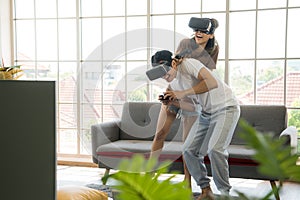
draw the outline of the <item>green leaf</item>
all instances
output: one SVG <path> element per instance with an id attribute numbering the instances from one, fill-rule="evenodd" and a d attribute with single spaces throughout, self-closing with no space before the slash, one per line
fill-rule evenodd
<path id="1" fill-rule="evenodd" d="M 119 166 L 120 171 L 102 178 L 103 181 L 106 181 L 110 178 L 117 180 L 118 184 L 112 187 L 116 188 L 119 192 L 117 196 L 117 200 L 154 200 L 161 199 L 159 200 L 187 199 L 191 199 L 192 195 L 192 192 L 188 185 L 185 181 L 181 182 L 172 182 L 172 180 L 175 176 L 175 174 L 164 180 L 159 180 L 160 175 L 167 172 L 167 167 L 170 163 L 169 161 L 165 162 L 158 166 L 158 169 L 155 174 L 146 172 L 153 171 L 156 165 L 157 167 L 157 162 L 154 158 L 146 160 L 143 156 L 138 154 L 134 156 L 130 160 L 126 159 L 122 160 Z"/>
<path id="2" fill-rule="evenodd" d="M 254 153 L 253 159 L 259 163 L 259 171 L 263 174 L 273 177 L 281 182 L 287 179 L 300 182 L 300 166 L 296 164 L 299 155 L 291 154 L 292 147 L 285 145 L 286 138 L 275 138 L 271 137 L 271 134 L 263 134 L 257 131 L 252 127 L 245 121 L 241 119 L 239 123 L 241 130 L 239 134 L 246 142 L 247 146 L 255 150 L 255 155 Z M 265 200 L 270 199 L 271 195 L 278 194 L 282 186 L 281 184 L 276 188 L 272 188 L 272 190 L 263 198 L 260 200 Z"/>
<path id="3" fill-rule="evenodd" d="M 278 179 L 279 180 L 286 180 L 287 178 L 296 181 L 300 181 L 300 166 L 296 165 L 298 157 L 296 154 L 291 154 L 292 147 L 285 145 L 286 139 L 284 138 L 274 138 L 269 134 L 263 134 L 257 131 L 252 127 L 244 120 L 240 120 L 239 124 L 241 128 L 240 137 L 244 139 L 249 147 L 255 149 L 255 154 L 252 158 L 260 164 L 259 167 L 260 172 L 264 174 Z"/>

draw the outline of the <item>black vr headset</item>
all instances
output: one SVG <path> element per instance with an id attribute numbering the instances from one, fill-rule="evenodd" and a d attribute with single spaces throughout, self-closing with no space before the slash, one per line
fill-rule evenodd
<path id="1" fill-rule="evenodd" d="M 217 21 L 209 18 L 200 18 L 192 17 L 189 22 L 188 26 L 194 30 L 194 31 L 198 31 L 199 30 L 205 32 L 207 34 L 213 34 L 215 30 L 218 26 L 218 25 Z"/>
<path id="2" fill-rule="evenodd" d="M 160 78 L 166 75 L 167 73 L 171 68 L 172 67 L 167 65 L 168 61 L 166 61 L 162 63 L 157 65 L 153 64 L 153 68 L 147 71 L 146 70 L 146 74 L 150 81 Z M 175 59 L 180 59 L 187 55 L 191 53 L 191 50 L 187 49 L 185 50 L 184 50 L 175 56 Z"/>

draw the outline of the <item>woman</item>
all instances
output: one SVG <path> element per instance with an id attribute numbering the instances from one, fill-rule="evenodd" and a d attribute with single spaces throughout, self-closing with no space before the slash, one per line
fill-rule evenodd
<path id="1" fill-rule="evenodd" d="M 207 67 L 212 70 L 216 68 L 216 64 L 219 51 L 219 47 L 215 38 L 214 33 L 218 26 L 218 22 L 216 19 L 204 18 L 198 18 L 192 17 L 189 22 L 189 27 L 193 29 L 195 35 L 191 38 L 187 38 L 182 40 L 179 45 L 176 52 L 178 54 L 188 49 L 191 53 L 185 57 L 191 57 L 196 59 L 203 63 Z M 193 98 L 186 98 L 179 103 L 178 101 L 162 101 L 163 105 L 162 105 L 157 126 L 157 131 L 154 138 L 151 151 L 151 156 L 158 157 L 163 147 L 164 141 L 168 134 L 171 126 L 176 117 L 179 108 L 181 108 L 181 116 L 183 124 L 183 140 L 184 142 L 194 123 L 199 115 L 199 108 L 195 112 L 195 108 L 200 106 Z M 184 172 L 185 176 L 184 178 L 188 183 L 191 187 L 191 180 L 190 175 L 184 163 Z M 159 53 L 164 54 L 165 52 L 165 59 L 171 66 L 171 60 L 167 60 L 171 58 L 172 54 L 162 51 Z M 155 57 L 152 57 L 152 65 L 159 64 L 159 63 Z M 175 86 L 169 86 L 166 90 L 176 90 Z"/>
<path id="2" fill-rule="evenodd" d="M 201 106 L 201 110 L 197 120 L 197 130 L 189 133 L 184 144 L 183 155 L 187 167 L 192 176 L 200 187 L 202 191 L 198 199 L 214 199 L 210 185 L 210 180 L 207 174 L 207 170 L 204 161 L 204 156 L 208 155 L 210 159 L 213 179 L 218 189 L 223 193 L 228 193 L 231 188 L 229 181 L 229 168 L 227 159 L 228 155 L 227 149 L 231 140 L 240 115 L 240 110 L 238 102 L 231 89 L 226 84 L 213 74 L 210 70 L 197 60 L 192 58 L 185 58 L 181 60 L 172 59 L 171 67 L 167 73 L 162 78 L 172 84 L 172 81 L 176 80 L 178 85 L 183 89 L 179 90 L 169 90 L 165 92 L 165 98 L 169 98 L 172 100 L 180 100 L 192 95 Z M 166 58 L 156 56 L 160 63 Z M 161 55 L 158 51 L 155 55 Z"/>
<path id="3" fill-rule="evenodd" d="M 217 20 L 212 18 L 198 18 L 192 17 L 189 22 L 189 27 L 193 29 L 194 33 L 193 38 L 188 38 L 181 40 L 181 41 L 177 49 L 176 54 L 181 52 L 186 49 L 191 50 L 191 54 L 187 56 L 198 60 L 204 64 L 208 68 L 212 70 L 216 69 L 216 65 L 218 57 L 219 51 L 219 47 L 215 37 L 214 33 L 216 29 L 219 25 Z"/>

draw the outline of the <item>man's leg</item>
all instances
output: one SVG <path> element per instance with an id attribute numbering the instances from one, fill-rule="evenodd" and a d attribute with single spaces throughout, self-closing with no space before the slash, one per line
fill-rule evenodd
<path id="1" fill-rule="evenodd" d="M 198 118 L 198 116 L 183 116 L 183 141 L 185 141 L 187 137 L 191 130 L 192 131 L 196 131 L 195 128 L 196 127 L 192 128 L 195 123 L 195 122 Z M 188 184 L 191 189 L 191 176 L 189 172 L 183 157 L 184 174 L 184 179 Z M 193 134 L 192 132 L 191 134 Z"/>
<path id="2" fill-rule="evenodd" d="M 204 163 L 204 155 L 200 151 L 201 146 L 205 143 L 203 143 L 207 135 L 208 127 L 209 129 L 210 116 L 206 116 L 202 114 L 198 120 L 197 128 L 197 132 L 193 134 L 190 132 L 185 141 L 183 149 L 183 156 L 186 163 L 186 165 L 191 175 L 195 180 L 197 184 L 198 185 L 202 188 L 205 188 L 210 186 L 210 180 L 208 176 L 207 177 L 207 172 L 206 167 Z"/>
<path id="3" fill-rule="evenodd" d="M 229 108 L 220 113 L 214 114 L 212 117 L 212 122 L 214 128 L 210 140 L 208 144 L 208 154 L 210 159 L 213 178 L 218 190 L 224 193 L 229 193 L 231 186 L 229 182 L 229 173 L 228 158 L 228 154 L 227 149 L 229 145 L 231 140 L 240 115 L 240 111 L 239 108 L 233 107 L 229 107 Z"/>

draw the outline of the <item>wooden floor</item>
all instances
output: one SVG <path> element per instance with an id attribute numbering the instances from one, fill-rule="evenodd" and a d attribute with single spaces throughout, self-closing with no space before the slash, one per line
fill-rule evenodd
<path id="1" fill-rule="evenodd" d="M 75 166 L 57 165 L 57 188 L 67 185 L 75 185 L 84 186 L 92 184 L 96 184 L 101 185 L 101 178 L 103 175 L 105 170 L 94 167 L 83 167 Z M 242 192 L 248 196 L 260 198 L 269 192 L 271 188 L 269 181 L 231 178 L 230 182 L 233 187 L 230 193 L 233 196 L 237 196 L 237 191 Z M 281 200 L 300 200 L 300 184 L 289 182 L 285 182 L 281 191 L 280 196 Z M 193 180 L 192 185 L 192 191 L 196 193 L 201 193 L 200 189 Z M 172 180 L 177 181 L 183 181 L 183 175 L 178 175 Z M 215 194 L 219 194 L 219 193 L 212 181 L 212 189 Z M 171 175 L 167 174 L 161 177 L 162 179 L 167 178 Z"/>

